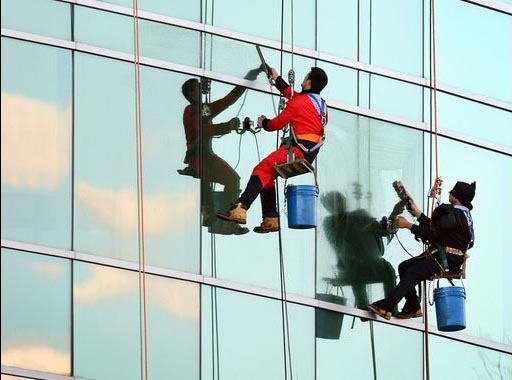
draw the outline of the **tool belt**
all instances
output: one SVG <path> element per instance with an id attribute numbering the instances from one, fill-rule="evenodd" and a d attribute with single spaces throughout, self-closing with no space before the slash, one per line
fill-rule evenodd
<path id="1" fill-rule="evenodd" d="M 466 256 L 466 254 L 462 251 L 458 249 L 446 246 L 447 247 L 443 247 L 445 253 L 452 254 L 458 256 Z M 439 252 L 439 249 L 437 248 L 431 251 L 432 254 L 435 253 Z"/>
<path id="2" fill-rule="evenodd" d="M 445 247 L 445 251 L 446 253 L 455 255 L 460 256 L 465 256 L 465 253 L 462 251 L 458 249 L 450 247 Z"/>

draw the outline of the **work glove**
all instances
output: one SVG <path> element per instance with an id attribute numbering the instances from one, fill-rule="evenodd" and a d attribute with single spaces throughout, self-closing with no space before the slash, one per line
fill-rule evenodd
<path id="1" fill-rule="evenodd" d="M 235 130 L 240 128 L 240 119 L 237 117 L 233 117 L 228 123 L 230 131 L 231 130 Z"/>

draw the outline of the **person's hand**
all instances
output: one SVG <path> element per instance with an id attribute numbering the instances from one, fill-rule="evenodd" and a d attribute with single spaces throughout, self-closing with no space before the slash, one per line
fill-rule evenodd
<path id="1" fill-rule="evenodd" d="M 230 130 L 235 130 L 239 128 L 240 126 L 240 119 L 238 117 L 234 117 L 228 122 Z"/>
<path id="2" fill-rule="evenodd" d="M 262 115 L 258 117 L 257 123 L 257 127 L 259 128 L 263 128 L 263 124 L 262 126 L 263 120 L 267 118 L 265 115 Z"/>
<path id="3" fill-rule="evenodd" d="M 412 223 L 408 221 L 405 217 L 399 216 L 398 215 L 395 219 L 395 226 L 398 228 L 405 228 L 409 229 L 412 227 Z"/>
<path id="4" fill-rule="evenodd" d="M 411 215 L 417 218 L 421 215 L 422 212 L 416 204 L 410 194 L 406 191 L 406 194 L 409 200 L 407 205 L 406 206 L 407 210 L 411 213 Z"/>
<path id="5" fill-rule="evenodd" d="M 270 73 L 271 79 L 275 81 L 280 75 L 278 71 L 276 69 L 271 67 L 270 69 Z"/>

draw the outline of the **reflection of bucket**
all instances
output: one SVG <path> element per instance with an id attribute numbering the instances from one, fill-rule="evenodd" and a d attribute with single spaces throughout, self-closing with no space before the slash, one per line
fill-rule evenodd
<path id="1" fill-rule="evenodd" d="M 289 228 L 302 229 L 312 228 L 316 227 L 316 198 L 318 197 L 316 186 L 312 185 L 288 185 L 286 188 L 287 206 L 288 212 L 288 224 Z"/>
<path id="2" fill-rule="evenodd" d="M 344 314 L 328 310 L 316 308 L 316 337 L 326 339 L 339 339 L 343 320 Z M 342 305 L 346 305 L 346 299 L 347 298 L 330 294 L 316 294 L 316 299 L 323 301 L 330 302 Z"/>
<path id="3" fill-rule="evenodd" d="M 437 326 L 440 331 L 456 331 L 464 329 L 466 326 L 465 309 L 465 300 L 466 296 L 464 287 L 450 286 L 451 287 L 438 288 L 434 289 L 434 299 L 436 310 Z"/>
<path id="4" fill-rule="evenodd" d="M 233 194 L 222 191 L 213 191 L 211 194 L 212 209 L 213 211 L 212 215 L 211 228 L 210 228 L 212 232 L 219 232 L 223 230 L 226 223 L 230 223 L 232 222 L 227 222 L 215 217 L 215 213 L 224 211 L 228 209 L 232 201 Z"/>

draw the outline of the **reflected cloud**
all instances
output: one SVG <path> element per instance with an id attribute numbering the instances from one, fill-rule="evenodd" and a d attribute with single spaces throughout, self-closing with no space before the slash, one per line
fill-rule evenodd
<path id="1" fill-rule="evenodd" d="M 19 95 L 1 93 L 1 107 L 3 111 L 1 122 L 1 184 L 16 187 L 26 187 L 34 190 L 38 189 L 55 190 L 70 173 L 71 151 L 71 110 L 69 106 L 64 112 L 54 104 Z"/>
<path id="2" fill-rule="evenodd" d="M 70 356 L 69 352 L 60 352 L 48 346 L 42 345 L 22 345 L 2 350 L 2 365 L 10 366 L 14 367 L 66 375 L 70 373 Z"/>
<path id="3" fill-rule="evenodd" d="M 171 280 L 152 276 L 148 279 L 146 288 L 148 300 L 151 302 L 152 307 L 158 307 L 178 318 L 188 318 L 198 322 L 199 318 L 199 287 L 195 284 L 175 280 Z M 89 304 L 124 296 L 138 296 L 138 284 L 137 273 L 115 270 L 105 267 L 95 266 L 90 268 L 92 275 L 86 283 L 78 284 L 74 289 L 74 296 L 76 301 Z"/>
<path id="4" fill-rule="evenodd" d="M 150 300 L 156 305 L 172 315 L 181 318 L 187 318 L 195 321 L 199 321 L 199 289 L 198 285 L 179 281 L 170 281 L 166 279 L 156 278 L 152 278 L 147 287 Z"/>
<path id="5" fill-rule="evenodd" d="M 87 282 L 76 285 L 74 289 L 74 297 L 76 301 L 86 303 L 94 303 L 99 301 L 133 294 L 137 294 L 138 282 L 135 276 L 132 272 L 127 272 L 100 266 L 95 266 L 90 269 L 93 272 L 91 278 Z"/>
<path id="6" fill-rule="evenodd" d="M 57 277 L 64 272 L 64 267 L 62 264 L 52 263 L 30 262 L 29 264 L 33 271 L 49 279 L 52 279 Z"/>
<path id="7" fill-rule="evenodd" d="M 76 184 L 75 193 L 78 201 L 103 223 L 120 232 L 131 233 L 138 230 L 137 197 L 136 192 L 130 189 L 118 190 L 106 190 L 92 186 L 84 182 Z M 145 233 L 160 236 L 164 236 L 173 229 L 179 227 L 189 226 L 196 214 L 197 198 L 194 193 L 180 193 L 176 194 L 161 193 L 145 196 L 144 205 L 144 211 Z"/>

